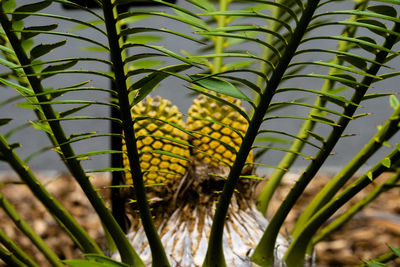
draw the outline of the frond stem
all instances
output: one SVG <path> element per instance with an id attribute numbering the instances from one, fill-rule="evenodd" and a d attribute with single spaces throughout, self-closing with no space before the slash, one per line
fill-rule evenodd
<path id="1" fill-rule="evenodd" d="M 270 254 L 273 256 L 273 244 L 270 240 L 276 240 L 280 228 L 296 201 L 301 195 L 305 188 L 318 171 L 328 157 L 343 133 L 350 120 L 345 117 L 341 117 L 338 122 L 338 126 L 332 127 L 334 128 L 320 151 L 297 181 L 280 206 L 275 214 L 272 218 L 260 242 L 255 251 L 255 253 L 261 253 L 260 248 L 263 247 L 267 247 Z M 396 42 L 397 36 L 393 35 L 388 35 L 383 46 L 386 51 L 381 50 L 377 52 L 375 59 L 379 64 L 372 64 L 367 71 L 368 74 L 376 75 L 389 53 L 387 52 L 394 44 Z M 362 85 L 357 86 L 354 94 L 350 100 L 354 103 L 359 104 L 362 100 L 370 85 L 374 79 L 366 75 L 361 82 Z M 348 116 L 353 116 L 358 107 L 354 105 L 346 105 L 345 109 L 343 113 Z M 300 260 L 297 253 L 293 253 L 297 256 L 299 267 L 304 259 L 304 255 Z M 400 23 L 396 23 L 393 30 L 400 31 Z M 285 257 L 291 262 L 293 262 L 292 254 Z M 302 249 L 302 247 L 297 249 Z"/>
<path id="2" fill-rule="evenodd" d="M 400 168 L 395 174 L 388 179 L 382 184 L 375 186 L 373 190 L 366 196 L 361 200 L 348 209 L 328 225 L 323 228 L 312 240 L 312 247 L 317 243 L 322 240 L 333 232 L 338 229 L 353 217 L 357 213 L 367 205 L 377 198 L 381 193 L 386 191 L 395 185 L 400 179 Z"/>
<path id="3" fill-rule="evenodd" d="M 60 267 L 64 266 L 59 257 L 55 253 L 45 242 L 32 228 L 19 214 L 13 205 L 8 201 L 4 195 L 0 193 L 0 207 L 6 212 L 8 216 L 14 223 L 32 242 L 43 254 L 53 266 Z"/>
<path id="4" fill-rule="evenodd" d="M 24 263 L 20 266 L 36 267 L 40 266 L 22 250 L 22 248 L 17 245 L 1 230 L 0 231 L 0 243 L 6 248 L 22 262 Z"/>
<path id="5" fill-rule="evenodd" d="M 383 172 L 388 170 L 388 167 L 384 166 L 381 161 L 374 166 L 369 171 L 347 187 L 336 197 L 330 201 L 322 208 L 304 225 L 300 232 L 290 245 L 285 256 L 285 261 L 288 266 L 301 266 L 309 244 L 314 234 L 325 221 L 337 211 L 340 207 L 346 203 L 353 197 L 383 173 Z M 395 165 L 400 159 L 400 146 L 398 146 L 390 153 L 385 157 L 391 160 Z"/>
<path id="6" fill-rule="evenodd" d="M 378 149 L 382 147 L 383 143 L 389 139 L 400 130 L 398 126 L 400 122 L 400 107 L 398 107 L 386 122 L 380 129 L 350 162 L 337 174 L 322 188 L 309 204 L 296 223 L 292 234 L 296 235 L 298 229 L 304 225 L 308 219 L 312 217 L 318 209 L 328 202 L 352 176 Z"/>
<path id="7" fill-rule="evenodd" d="M 224 263 L 224 258 L 222 244 L 222 240 L 225 220 L 232 196 L 239 179 L 242 170 L 245 164 L 247 156 L 250 151 L 255 138 L 262 123 L 265 114 L 268 108 L 274 94 L 299 44 L 319 2 L 319 0 L 310 0 L 292 37 L 279 63 L 273 73 L 270 80 L 260 98 L 260 104 L 256 109 L 236 158 L 223 189 L 223 191 L 218 202 L 211 230 L 207 253 L 203 265 L 204 267 L 213 266 L 225 266 L 223 265 L 217 265 Z M 252 260 L 259 264 L 261 261 L 261 266 L 266 266 L 269 264 L 263 259 L 253 255 Z M 273 254 L 271 258 L 273 262 Z"/>
<path id="8" fill-rule="evenodd" d="M 112 4 L 110 0 L 105 0 L 103 3 L 103 12 L 106 23 L 106 27 L 108 34 L 108 38 L 115 77 L 116 88 L 118 92 L 118 100 L 120 105 L 122 124 L 128 155 L 135 191 L 136 199 L 142 222 L 143 227 L 147 237 L 152 254 L 152 265 L 162 267 L 169 266 L 169 262 L 159 236 L 155 227 L 146 194 L 142 171 L 140 166 L 138 150 L 136 143 L 135 131 L 134 130 L 129 101 L 127 83 L 127 77 L 124 68 L 123 58 L 122 39 L 119 35 L 118 23 L 116 19 L 117 15 L 116 9 Z M 135 254 L 135 258 L 141 259 Z"/>
<path id="9" fill-rule="evenodd" d="M 225 48 L 225 38 L 222 36 L 216 36 L 215 39 L 215 54 L 219 54 L 224 52 Z M 212 73 L 217 73 L 221 72 L 223 65 L 223 57 L 218 56 L 214 58 Z M 227 23 L 227 17 L 223 15 L 217 15 L 217 27 L 220 28 L 225 27 Z M 219 11 L 226 11 L 231 0 L 220 0 L 219 3 L 220 1 Z"/>
<path id="10" fill-rule="evenodd" d="M 122 238 L 126 238 L 104 203 L 89 180 L 80 164 L 79 160 L 72 158 L 75 154 L 72 148 L 67 142 L 68 140 L 58 119 L 58 115 L 49 103 L 41 106 L 44 114 L 58 144 L 62 143 L 65 145 L 60 146 L 64 161 L 68 169 L 78 182 L 101 219 L 105 226 L 108 227 L 111 233 L 115 233 L 114 237 L 120 242 Z M 40 95 L 45 91 L 38 77 L 33 69 L 30 65 L 32 64 L 21 44 L 21 42 L 13 31 L 11 22 L 8 18 L 1 6 L 0 7 L 0 22 L 8 38 L 21 65 L 27 65 L 23 69 L 26 75 L 30 85 L 36 94 L 38 94 L 37 99 L 40 103 L 48 101 L 45 95 Z M 64 222 L 68 224 L 68 230 L 76 232 L 74 235 L 85 250 L 85 252 L 90 253 L 102 254 L 96 243 L 83 232 L 74 225 L 69 222 Z"/>
<path id="11" fill-rule="evenodd" d="M 279 168 L 276 168 L 265 184 L 257 200 L 257 209 L 264 215 L 266 215 L 269 203 L 284 174 L 287 172 L 283 170 L 289 169 L 297 158 L 299 154 L 293 153 L 286 153 L 278 165 Z M 304 148 L 305 142 L 301 140 L 308 138 L 310 130 L 311 132 L 316 124 L 317 123 L 311 120 L 307 120 L 302 125 L 297 135 L 300 139 L 294 140 L 289 150 L 299 152 Z M 329 92 L 330 90 L 334 88 L 335 82 L 334 80 L 326 80 L 322 86 L 321 91 Z M 347 26 L 343 31 L 342 35 L 353 37 L 356 31 L 356 27 Z M 338 45 L 338 51 L 343 52 L 348 51 L 349 47 L 348 43 L 344 41 L 340 41 Z M 327 102 L 318 96 L 313 105 L 324 107 Z M 356 4 L 355 8 L 359 10 L 364 10 L 366 7 L 369 0 L 367 0 Z M 311 118 L 314 115 L 319 115 L 320 113 L 317 109 L 312 109 L 307 116 Z M 343 61 L 342 59 L 336 56 L 331 63 L 340 65 Z M 333 75 L 338 72 L 333 68 L 329 71 L 329 75 Z M 360 16 L 354 16 L 349 20 L 355 20 Z"/>

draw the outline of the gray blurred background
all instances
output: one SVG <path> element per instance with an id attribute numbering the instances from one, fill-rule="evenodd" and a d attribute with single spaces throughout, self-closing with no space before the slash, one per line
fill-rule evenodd
<path id="1" fill-rule="evenodd" d="M 335 149 L 335 155 L 331 156 L 322 171 L 328 173 L 334 172 L 349 161 L 376 132 L 376 127 L 384 122 L 393 111 L 389 104 L 388 96 L 363 102 L 357 113 L 374 112 L 370 115 L 353 121 L 345 133 L 354 134 L 358 136 L 343 138 Z M 193 97 L 182 81 L 175 78 L 165 80 L 151 95 L 160 95 L 170 100 L 179 107 L 181 112 L 186 113 L 192 102 Z M 28 127 L 10 137 L 10 142 L 21 142 L 22 147 L 16 150 L 23 159 L 49 144 L 45 134 Z M 41 58 L 42 61 L 54 58 L 85 57 L 95 57 L 106 58 L 105 54 L 98 52 L 89 52 L 78 48 L 89 44 L 79 40 L 69 39 L 65 47 L 55 49 L 52 53 Z M 44 81 L 46 87 L 58 88 L 92 79 L 91 86 L 103 88 L 110 88 L 109 81 L 105 78 L 82 75 L 65 74 L 50 78 Z M 18 103 L 24 100 L 19 100 L 0 108 L 2 118 L 15 118 L 9 125 L 1 127 L 1 132 L 5 133 L 19 125 L 35 119 L 34 115 L 30 110 L 18 107 Z M 55 151 L 48 151 L 32 159 L 29 164 L 34 171 L 49 171 L 64 172 L 65 168 Z M 72 122 L 63 122 L 68 134 L 73 133 L 82 133 L 96 131 L 100 133 L 109 132 L 109 120 L 84 120 Z M 191 34 L 191 29 L 175 21 L 166 18 L 155 17 L 137 23 L 144 26 L 163 27 L 176 31 Z M 165 36 L 164 40 L 160 42 L 170 49 L 178 52 L 184 50 L 195 54 L 199 47 L 187 40 L 169 36 Z M 110 143 L 108 138 L 99 138 L 74 144 L 74 148 L 77 153 L 82 153 L 94 150 L 109 149 Z M 273 129 L 295 134 L 303 121 L 297 120 L 276 121 L 272 120 L 263 126 Z M 82 19 L 95 20 L 95 17 L 88 17 L 87 13 L 81 11 L 63 10 L 60 5 L 54 4 L 42 12 L 53 13 Z M 399 92 L 399 79 L 395 78 L 385 82 L 378 82 L 368 93 L 385 92 Z M 105 93 L 91 91 L 77 94 L 68 93 L 65 98 L 109 101 L 109 95 Z M 313 89 L 319 89 L 322 84 L 321 80 L 305 78 L 287 81 L 284 87 L 297 86 Z M 109 167 L 109 156 L 96 156 L 82 163 L 87 170 Z M 97 116 L 109 116 L 108 106 L 94 105 L 78 115 Z M 108 72 L 108 67 L 100 63 L 86 62 L 77 64 L 73 69 L 100 69 Z M 31 16 L 24 25 L 30 26 L 43 25 L 55 22 L 46 18 L 38 16 Z M 271 165 L 277 164 L 283 153 L 270 151 L 264 156 L 263 163 Z M 92 30 L 73 31 L 73 32 L 95 40 L 106 42 L 105 38 Z M 35 44 L 56 42 L 64 38 L 48 35 L 42 35 L 35 39 Z M 15 94 L 12 88 L 0 87 L 1 102 Z M 312 60 L 329 59 L 328 54 L 317 58 L 315 54 L 306 54 L 293 60 Z M 61 21 L 57 30 L 61 32 L 70 31 L 75 24 Z M 274 100 L 293 100 L 299 98 L 295 93 L 278 95 Z M 378 158 L 389 152 L 390 148 L 382 148 L 376 157 L 368 161 L 368 166 L 375 164 Z M 308 163 L 300 156 L 295 165 L 295 172 L 300 170 Z M 303 108 L 289 108 L 288 112 L 295 111 L 297 116 L 306 115 L 308 110 Z M 326 126 L 319 126 L 315 131 L 325 137 L 330 129 Z M 319 41 L 317 47 L 326 47 L 334 49 L 336 45 L 328 41 L 324 42 Z M 9 166 L 0 161 L 0 172 L 10 172 Z M 316 34 L 329 35 L 341 34 L 334 28 L 328 34 L 325 27 L 324 31 Z M 304 72 L 326 73 L 328 69 L 309 69 Z M 257 47 L 246 43 L 246 50 L 257 53 Z M 317 152 L 311 147 L 307 147 L 303 153 L 313 155 Z M 183 7 L 190 6 L 186 1 L 178 0 L 178 4 Z M 398 142 L 400 134 L 392 138 L 391 143 Z M 343 3 L 341 8 L 351 7 L 352 3 Z M 391 65 L 395 66 L 400 62 L 396 59 Z M 272 169 L 263 169 L 259 172 L 270 172 Z M 233 5 L 233 8 L 240 8 L 240 5 Z M 24 0 L 24 3 L 36 2 Z M 351 93 L 349 89 L 344 95 Z M 60 106 L 58 110 L 66 109 Z M 142 51 L 138 49 L 130 52 Z M 312 97 L 309 102 L 314 102 Z M 308 45 L 316 45 L 314 42 Z"/>

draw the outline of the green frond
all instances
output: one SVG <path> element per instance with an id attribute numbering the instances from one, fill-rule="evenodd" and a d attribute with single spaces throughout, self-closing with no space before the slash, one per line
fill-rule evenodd
<path id="1" fill-rule="evenodd" d="M 264 141 L 262 136 L 260 136 L 260 134 L 267 133 L 273 133 L 290 137 L 294 139 L 297 139 L 316 148 L 320 149 L 322 148 L 316 145 L 304 138 L 299 137 L 295 135 L 280 131 L 267 129 L 261 129 L 263 130 L 259 130 L 259 136 L 255 139 L 256 141 L 254 142 L 260 141 Z"/>
<path id="2" fill-rule="evenodd" d="M 252 54 L 248 52 L 246 53 L 241 53 L 225 52 L 227 53 L 209 54 L 196 56 L 190 57 L 193 58 L 214 58 L 218 57 L 227 58 L 233 57 L 234 58 L 244 58 L 255 59 L 264 62 L 270 66 L 271 68 L 275 68 L 274 67 L 273 63 L 265 59 Z M 239 68 L 242 69 L 244 68 Z"/>
<path id="3" fill-rule="evenodd" d="M 203 76 L 205 77 L 199 76 L 191 76 L 196 79 L 192 82 L 206 89 L 222 95 L 229 96 L 243 100 L 251 103 L 251 99 L 250 99 L 237 88 L 232 84 L 224 80 L 215 77 Z"/>
<path id="4" fill-rule="evenodd" d="M 100 28 L 91 23 L 89 23 L 85 21 L 74 18 L 59 15 L 46 13 L 40 13 L 34 12 L 36 13 L 23 13 L 21 14 L 26 14 L 31 16 L 35 16 L 49 18 L 58 20 L 63 21 L 67 21 L 72 22 L 78 24 L 77 27 L 79 26 L 82 27 L 86 27 L 90 29 L 93 29 L 100 33 L 104 36 L 108 35 Z M 42 33 L 40 32 L 45 32 L 51 30 L 52 25 L 47 25 L 45 26 L 40 26 L 26 27 L 22 29 L 23 33 L 25 31 L 27 32 L 22 34 L 35 35 Z M 104 23 L 103 19 L 101 21 Z M 27 31 L 33 31 L 31 32 L 27 33 L 29 32 Z M 59 24 L 54 24 L 57 25 Z M 34 36 L 29 36 L 32 37 Z"/>
<path id="5" fill-rule="evenodd" d="M 154 32 L 164 33 L 180 37 L 202 44 L 204 44 L 205 43 L 189 35 L 179 32 L 162 28 L 161 29 L 155 28 L 137 27 L 133 27 L 135 28 L 131 28 L 123 29 L 120 34 L 122 36 L 127 36 L 139 33 L 143 33 Z M 138 43 L 137 38 L 140 38 L 141 35 L 137 36 L 135 35 L 128 38 L 127 43 L 133 42 L 134 43 Z M 159 34 L 154 36 L 155 37 L 160 38 Z M 145 42 L 141 42 L 139 43 L 144 43 Z M 160 39 L 155 39 L 158 40 Z"/>
<path id="6" fill-rule="evenodd" d="M 180 55 L 172 51 L 167 49 L 162 46 L 151 45 L 143 44 L 128 43 L 128 44 L 123 45 L 122 49 L 124 50 L 128 48 L 139 47 L 143 47 L 158 51 L 172 58 L 178 59 L 178 60 L 191 65 L 196 66 L 198 65 L 198 63 Z"/>
<path id="7" fill-rule="evenodd" d="M 180 64 L 178 65 L 174 65 L 162 68 L 154 71 L 133 83 L 128 89 L 128 92 L 130 92 L 130 96 L 134 94 L 130 100 L 132 106 L 143 100 L 146 96 L 150 94 L 161 81 L 172 75 L 176 77 L 183 77 L 176 74 L 180 72 L 188 69 L 193 66 L 189 64 Z M 127 78 L 136 73 L 143 73 L 143 70 L 138 69 L 140 70 L 136 71 L 129 71 L 127 74 Z"/>
<path id="8" fill-rule="evenodd" d="M 46 31 L 35 31 L 29 30 L 31 31 L 14 31 L 17 32 L 25 32 L 41 34 L 59 36 L 71 38 L 81 40 L 95 45 L 95 46 L 105 50 L 109 51 L 109 47 L 100 42 L 94 40 L 90 38 L 86 38 L 86 37 L 75 34 L 62 32 L 58 32 L 50 31 L 52 32 Z M 65 40 L 52 44 L 47 44 L 42 45 L 42 44 L 38 45 L 39 54 L 43 55 L 49 52 L 53 49 L 65 44 L 66 40 Z"/>
<path id="9" fill-rule="evenodd" d="M 238 77 L 227 75 L 220 75 L 221 78 L 226 78 L 224 79 L 232 80 L 241 84 L 252 90 L 254 90 L 252 91 L 258 94 L 261 94 L 261 88 L 260 88 L 254 83 L 246 79 Z"/>
<path id="10" fill-rule="evenodd" d="M 360 75 L 367 76 L 377 79 L 379 79 L 379 76 L 372 75 L 367 73 L 364 71 L 360 71 L 351 67 L 343 66 L 343 65 L 326 62 L 318 61 L 309 62 L 311 61 L 306 61 L 304 62 L 295 62 L 291 64 L 290 64 L 289 68 L 291 68 L 293 66 L 304 65 L 309 66 L 313 65 L 330 68 L 332 70 L 334 70 L 343 71 Z"/>
<path id="11" fill-rule="evenodd" d="M 40 1 L 42 2 L 38 2 L 30 4 L 20 6 L 15 9 L 12 16 L 12 21 L 19 21 L 29 16 L 29 14 L 30 13 L 34 13 L 46 8 L 51 5 L 51 1 Z M 19 14 L 26 12 L 27 12 L 28 14 Z"/>
<path id="12" fill-rule="evenodd" d="M 195 86 L 197 87 L 192 86 L 188 86 L 187 88 L 199 93 L 205 95 L 222 103 L 231 107 L 239 113 L 242 117 L 248 121 L 250 121 L 250 119 L 246 112 L 241 109 L 241 107 L 239 107 L 227 100 L 222 97 L 219 97 L 219 96 L 212 93 L 208 93 L 205 89 L 210 89 L 207 87 L 208 88 L 203 87 Z"/>
<path id="13" fill-rule="evenodd" d="M 301 103 L 293 101 L 288 101 L 286 102 L 275 102 L 270 105 L 272 107 L 275 105 L 289 105 L 287 106 L 293 105 L 302 106 L 316 109 L 320 111 L 322 111 L 340 116 L 341 117 L 345 117 L 349 119 L 352 119 L 352 117 L 346 115 L 340 112 L 330 109 L 316 105 L 311 104 Z"/>
<path id="14" fill-rule="evenodd" d="M 143 139 L 147 137 L 153 137 L 156 141 L 157 139 L 162 140 L 166 140 L 170 141 L 175 144 L 179 146 L 180 144 L 182 148 L 183 147 L 195 147 L 189 143 L 178 139 L 165 136 L 150 134 L 145 134 L 147 135 L 142 135 L 137 138 L 139 140 Z"/>
<path id="15" fill-rule="evenodd" d="M 231 26 L 219 27 L 209 30 L 210 33 L 217 32 L 244 32 L 242 33 L 246 34 L 249 32 L 265 33 L 274 36 L 284 44 L 287 45 L 287 39 L 276 31 L 272 30 L 265 26 L 253 25 L 233 25 Z"/>
<path id="16" fill-rule="evenodd" d="M 334 54 L 343 59 L 346 60 L 351 63 L 355 62 L 354 66 L 360 66 L 361 70 L 366 68 L 366 62 L 382 66 L 388 68 L 390 68 L 382 63 L 378 62 L 375 61 L 375 60 L 355 54 L 344 51 L 339 51 L 323 49 L 311 48 L 309 49 L 301 49 L 297 51 L 296 50 L 296 55 L 298 55 L 306 53 L 325 53 Z"/>
<path id="17" fill-rule="evenodd" d="M 237 11 L 230 10 L 228 11 L 222 11 L 208 12 L 201 15 L 214 16 L 220 15 L 227 16 L 231 16 L 250 17 L 254 17 L 264 19 L 267 21 L 271 21 L 276 22 L 280 24 L 285 28 L 286 28 L 289 33 L 293 33 L 293 30 L 291 26 L 286 22 L 272 16 L 266 15 L 260 12 L 254 11 L 245 11 L 237 10 Z"/>
<path id="18" fill-rule="evenodd" d="M 308 117 L 294 116 L 267 116 L 269 117 L 264 117 L 263 121 L 264 120 L 265 121 L 276 119 L 291 119 L 308 120 L 318 122 L 335 127 L 341 127 L 333 120 L 329 119 L 325 117 L 317 116 Z"/>
<path id="19" fill-rule="evenodd" d="M 51 71 L 41 72 L 33 74 L 27 74 L 26 76 L 28 77 L 33 76 L 37 76 L 39 73 L 42 77 L 44 76 L 60 74 L 91 74 L 93 75 L 105 77 L 111 80 L 115 79 L 114 78 L 113 73 L 107 72 L 98 71 L 94 70 L 88 70 L 80 69 L 78 70 L 61 70 Z"/>
<path id="20" fill-rule="evenodd" d="M 208 29 L 208 25 L 201 20 L 193 16 L 187 17 L 178 16 L 162 12 L 152 11 L 138 10 L 134 10 L 136 11 L 131 11 L 123 13 L 118 16 L 117 20 L 122 20 L 128 18 L 132 16 L 145 15 L 159 16 L 169 18 L 183 23 L 189 25 L 193 26 L 200 29 L 206 30 Z"/>
<path id="21" fill-rule="evenodd" d="M 280 151 L 289 152 L 287 153 L 292 153 L 303 156 L 306 158 L 312 158 L 312 156 L 301 153 L 302 152 L 293 151 L 289 149 L 279 147 L 271 146 L 266 146 L 254 145 L 253 148 L 263 148 L 275 150 Z"/>
<path id="22" fill-rule="evenodd" d="M 342 205 L 368 185 L 388 168 L 384 163 L 384 159 L 387 158 L 394 162 L 400 159 L 400 147 L 395 149 L 390 153 L 381 161 L 375 165 L 364 175 L 347 187 L 335 198 L 330 201 L 310 218 L 307 224 L 302 226 L 296 233 L 294 240 L 289 247 L 286 257 L 286 262 L 289 264 L 294 264 L 303 257 L 307 248 L 306 243 L 307 245 L 313 235 L 327 218 L 334 214 Z"/>
<path id="23" fill-rule="evenodd" d="M 182 127 L 175 123 L 171 122 L 167 120 L 164 120 L 160 118 L 157 118 L 145 116 L 136 116 L 134 122 L 136 122 L 142 120 L 152 120 L 159 121 L 172 126 L 173 127 L 186 134 L 193 137 L 195 136 L 188 130 Z"/>
<path id="24" fill-rule="evenodd" d="M 362 101 L 371 100 L 369 99 L 374 99 L 378 98 L 385 97 L 397 94 L 398 93 L 376 93 L 374 94 L 368 94 L 363 97 Z"/>
<path id="25" fill-rule="evenodd" d="M 84 6 L 78 4 L 74 2 L 66 0 L 53 0 L 51 1 L 56 2 L 67 5 L 67 6 L 71 6 L 71 7 L 85 11 L 91 14 L 101 20 L 104 21 L 104 17 L 101 15 L 91 10 L 91 9 Z M 93 0 L 100 6 L 102 6 L 101 2 L 98 0 Z"/>
<path id="26" fill-rule="evenodd" d="M 32 60 L 36 59 L 50 52 L 54 49 L 64 45 L 66 44 L 66 40 L 62 40 L 62 41 L 56 43 L 48 44 L 40 44 L 34 47 L 30 52 L 30 56 Z"/>
<path id="27" fill-rule="evenodd" d="M 43 120 L 43 122 L 57 122 L 66 121 L 85 120 L 103 120 L 116 122 L 120 124 L 122 124 L 122 122 L 121 120 L 117 118 L 107 117 L 86 116 L 73 116 L 71 117 L 60 117 L 52 119 Z"/>
<path id="28" fill-rule="evenodd" d="M 358 10 L 338 10 L 336 11 L 328 11 L 323 13 L 317 14 L 313 17 L 313 20 L 326 16 L 345 15 L 358 16 L 369 17 L 381 19 L 386 21 L 397 22 L 397 24 L 400 20 L 399 18 L 393 17 L 387 14 L 382 14 L 373 12 Z"/>
<path id="29" fill-rule="evenodd" d="M 226 37 L 228 38 L 241 39 L 254 42 L 262 45 L 268 48 L 272 51 L 275 56 L 280 57 L 281 55 L 278 49 L 277 49 L 272 45 L 268 43 L 263 41 L 256 38 L 250 37 L 246 34 L 236 34 L 232 33 L 216 32 L 212 32 L 206 31 L 208 32 L 197 32 L 197 33 L 202 35 L 217 36 Z"/>

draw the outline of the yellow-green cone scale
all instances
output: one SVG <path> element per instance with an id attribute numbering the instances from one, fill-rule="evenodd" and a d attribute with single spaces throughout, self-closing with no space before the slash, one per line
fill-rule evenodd
<path id="1" fill-rule="evenodd" d="M 193 101 L 193 105 L 189 108 L 188 115 L 187 126 L 188 130 L 193 131 L 196 137 L 192 141 L 195 148 L 194 153 L 195 158 L 200 161 L 204 161 L 215 166 L 220 166 L 225 164 L 232 165 L 236 157 L 236 153 L 239 149 L 242 142 L 242 137 L 233 130 L 237 130 L 243 137 L 248 127 L 248 121 L 230 106 L 222 104 L 216 100 L 203 95 L 201 95 Z M 237 99 L 230 99 L 234 106 L 241 107 L 241 101 Z M 250 164 L 253 160 L 251 152 L 247 160 Z M 222 124 L 214 123 L 210 121 L 216 121 Z M 228 148 L 234 148 L 233 152 Z"/>
<path id="2" fill-rule="evenodd" d="M 180 179 L 187 171 L 188 161 L 180 158 L 155 152 L 150 152 L 155 150 L 168 152 L 189 159 L 189 151 L 188 147 L 161 137 L 164 137 L 186 142 L 188 138 L 187 134 L 178 129 L 167 122 L 183 127 L 185 126 L 182 116 L 177 107 L 168 100 L 158 97 L 152 98 L 148 96 L 145 100 L 139 103 L 132 108 L 131 113 L 134 120 L 134 125 L 137 141 L 137 145 L 140 156 L 140 165 L 143 173 L 145 185 L 149 186 L 155 184 L 171 182 L 176 179 Z M 123 164 L 125 168 L 126 184 L 132 184 L 132 179 L 127 156 L 123 153 Z M 122 151 L 126 151 L 125 144 Z M 146 116 L 143 120 L 139 118 Z"/>

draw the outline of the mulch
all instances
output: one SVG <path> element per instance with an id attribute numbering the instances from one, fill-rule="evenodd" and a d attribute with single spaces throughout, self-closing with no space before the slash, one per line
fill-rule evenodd
<path id="1" fill-rule="evenodd" d="M 316 246 L 317 267 L 334 266 L 350 266 L 361 263 L 361 259 L 370 259 L 389 251 L 387 244 L 400 248 L 400 188 L 395 188 L 383 194 L 344 226 Z M 82 258 L 82 254 L 69 238 L 59 227 L 43 206 L 38 202 L 24 185 L 9 183 L 16 180 L 15 177 L 9 176 L 0 177 L 2 182 L 1 193 L 15 206 L 21 215 L 58 255 L 62 259 Z M 47 189 L 77 220 L 99 244 L 105 244 L 105 239 L 102 228 L 96 215 L 80 188 L 70 176 L 61 174 L 55 178 L 51 176 L 38 175 Z M 43 256 L 19 230 L 15 228 L 12 222 L 3 211 L 0 211 L 0 228 L 42 266 L 50 266 Z M 305 191 L 304 195 L 288 218 L 282 234 L 290 230 L 297 217 L 301 212 L 304 206 L 322 187 L 330 178 L 325 176 L 317 176 Z M 297 176 L 292 174 L 287 175 L 270 206 L 270 212 L 277 208 L 281 200 L 290 187 Z M 105 200 L 109 199 L 109 189 L 106 188 L 110 180 L 107 175 L 97 175 L 91 179 Z M 391 266 L 400 266 L 400 260 L 398 259 L 387 264 Z M 353 199 L 350 204 L 364 195 L 362 194 Z M 387 175 L 383 175 L 379 180 L 384 180 Z M 0 266 L 6 266 L 1 260 Z"/>

